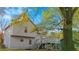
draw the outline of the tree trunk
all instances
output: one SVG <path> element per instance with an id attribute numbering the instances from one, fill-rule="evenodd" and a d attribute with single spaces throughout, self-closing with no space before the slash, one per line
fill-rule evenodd
<path id="1" fill-rule="evenodd" d="M 74 50 L 74 45 L 72 35 L 72 21 L 69 20 L 71 19 L 67 19 L 64 23 L 66 23 L 64 26 L 63 30 L 64 40 L 64 50 L 70 50 L 68 51 Z M 69 23 L 71 24 L 68 24 Z"/>
<path id="2" fill-rule="evenodd" d="M 68 51 L 73 51 L 74 49 L 74 45 L 72 35 L 72 8 L 68 7 L 70 8 L 65 7 L 64 10 L 64 22 L 63 31 L 64 41 L 64 45 L 63 50 Z"/>

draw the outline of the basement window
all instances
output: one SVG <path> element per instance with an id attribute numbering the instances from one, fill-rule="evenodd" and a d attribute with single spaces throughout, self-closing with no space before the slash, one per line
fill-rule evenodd
<path id="1" fill-rule="evenodd" d="M 20 42 L 21 42 L 25 41 L 21 38 Z"/>
<path id="2" fill-rule="evenodd" d="M 32 43 L 32 41 L 30 39 L 29 42 L 30 46 Z"/>

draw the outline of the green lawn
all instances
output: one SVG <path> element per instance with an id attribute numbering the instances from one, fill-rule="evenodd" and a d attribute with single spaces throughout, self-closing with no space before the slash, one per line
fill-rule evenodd
<path id="1" fill-rule="evenodd" d="M 12 49 L 4 48 L 0 48 L 0 51 L 26 51 L 23 49 Z"/>
<path id="2" fill-rule="evenodd" d="M 12 49 L 4 48 L 0 48 L 0 51 L 55 51 L 57 50 L 53 50 L 41 49 L 31 49 L 33 50 L 25 49 Z"/>

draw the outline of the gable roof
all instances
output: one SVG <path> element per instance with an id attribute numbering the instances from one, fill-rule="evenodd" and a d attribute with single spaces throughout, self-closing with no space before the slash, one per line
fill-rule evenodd
<path id="1" fill-rule="evenodd" d="M 23 19 L 19 20 L 16 19 L 18 19 L 22 18 L 20 17 L 25 17 L 24 22 L 27 23 L 27 21 L 30 21 L 37 30 L 37 26 L 29 19 L 28 15 L 24 12 L 21 14 L 16 18 L 15 19 L 15 20 L 12 21 L 15 21 L 15 25 L 16 24 L 20 22 L 24 20 Z M 11 24 L 5 27 L 5 31 L 6 30 L 13 25 L 14 25 L 12 22 Z"/>

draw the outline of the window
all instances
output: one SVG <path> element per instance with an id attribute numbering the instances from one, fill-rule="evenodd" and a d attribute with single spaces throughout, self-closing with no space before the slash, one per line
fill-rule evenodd
<path id="1" fill-rule="evenodd" d="M 27 33 L 27 28 L 26 26 L 24 32 Z"/>
<path id="2" fill-rule="evenodd" d="M 32 42 L 33 41 L 29 40 L 29 44 L 32 44 Z"/>
<path id="3" fill-rule="evenodd" d="M 20 42 L 21 42 L 25 41 L 21 38 Z"/>

